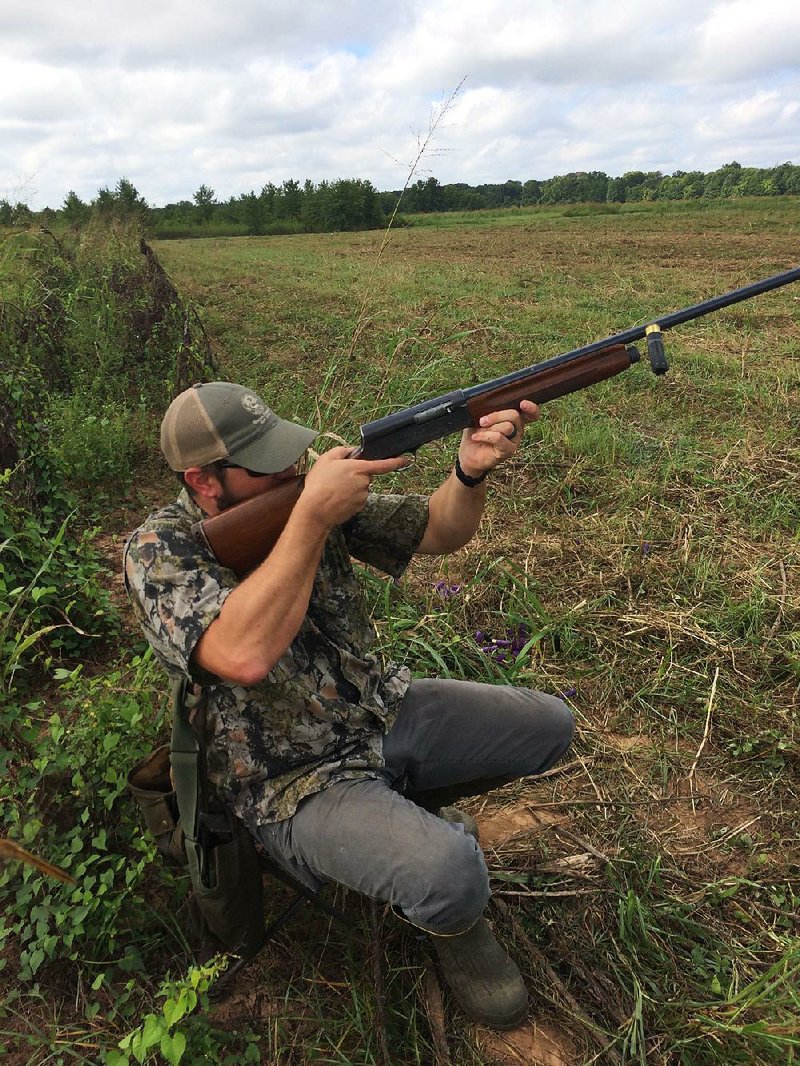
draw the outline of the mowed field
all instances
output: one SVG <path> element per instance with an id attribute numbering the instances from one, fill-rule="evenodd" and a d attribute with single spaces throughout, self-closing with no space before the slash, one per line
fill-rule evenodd
<path id="1" fill-rule="evenodd" d="M 470 1028 L 435 982 L 424 942 L 380 910 L 350 898 L 354 932 L 308 910 L 270 945 L 215 1016 L 224 1027 L 251 1026 L 262 1034 L 263 1061 L 282 1063 L 788 1063 L 800 1050 L 800 847 L 798 706 L 800 693 L 800 284 L 795 284 L 666 333 L 670 372 L 657 379 L 643 363 L 602 385 L 546 405 L 515 460 L 493 477 L 485 520 L 474 543 L 453 557 L 416 562 L 398 586 L 364 572 L 385 654 L 408 661 L 416 672 L 528 685 L 563 694 L 574 710 L 578 729 L 572 754 L 543 780 L 521 782 L 464 805 L 476 813 L 495 892 L 489 915 L 526 976 L 532 995 L 532 1023 L 503 1037 Z M 256 388 L 281 412 L 355 443 L 360 423 L 454 388 L 481 382 L 800 264 L 800 201 L 778 199 L 714 204 L 626 206 L 620 209 L 555 208 L 435 219 L 396 232 L 164 242 L 154 248 L 179 291 L 198 307 L 225 376 Z M 421 449 L 414 467 L 385 483 L 387 490 L 429 491 L 448 473 L 457 443 L 451 439 Z"/>

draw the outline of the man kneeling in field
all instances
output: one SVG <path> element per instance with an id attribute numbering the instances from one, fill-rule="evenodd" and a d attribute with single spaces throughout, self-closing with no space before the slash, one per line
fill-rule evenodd
<path id="1" fill-rule="evenodd" d="M 399 578 L 414 554 L 449 554 L 468 542 L 477 529 L 486 502 L 486 475 L 518 450 L 526 423 L 539 415 L 534 403 L 484 416 L 478 429 L 463 432 L 453 472 L 431 496 L 372 494 L 372 478 L 407 466 L 407 457 L 370 461 L 351 458 L 351 449 L 339 446 L 321 456 L 308 472 L 302 492 L 272 552 L 240 582 L 193 534 L 192 525 L 289 479 L 317 433 L 277 417 L 254 392 L 233 383 L 212 382 L 191 387 L 173 400 L 161 424 L 162 453 L 185 485 L 176 502 L 152 514 L 130 538 L 125 553 L 126 583 L 137 615 L 159 660 L 173 677 L 184 675 L 206 693 L 209 776 L 214 787 L 272 858 L 310 887 L 333 881 L 391 905 L 401 917 L 430 934 L 445 978 L 469 1017 L 500 1029 L 519 1025 L 527 1014 L 527 993 L 519 971 L 495 939 L 483 913 L 490 895 L 487 869 L 470 819 L 447 804 L 551 767 L 568 747 L 574 719 L 562 701 L 539 691 L 438 679 L 411 680 L 409 668 L 376 657 L 373 627 L 351 556 Z"/>

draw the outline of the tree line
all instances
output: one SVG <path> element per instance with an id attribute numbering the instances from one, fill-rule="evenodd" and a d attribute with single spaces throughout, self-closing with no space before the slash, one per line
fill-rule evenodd
<path id="1" fill-rule="evenodd" d="M 629 171 L 618 177 L 611 177 L 602 171 L 574 172 L 542 180 L 534 179 L 473 186 L 463 183 L 441 185 L 434 177 L 418 181 L 404 192 L 402 206 L 404 211 L 419 213 L 446 211 L 464 211 L 510 207 L 580 203 L 619 203 L 643 201 L 762 196 L 800 195 L 800 166 L 788 162 L 769 168 L 744 167 L 735 160 L 711 172 L 677 170 L 668 176 L 659 171 Z M 392 202 L 396 202 L 399 192 L 379 194 Z"/>
<path id="2" fill-rule="evenodd" d="M 262 235 L 303 232 L 331 232 L 382 228 L 400 209 L 399 224 L 410 224 L 407 215 L 580 203 L 625 203 L 643 201 L 800 195 L 800 166 L 787 162 L 768 168 L 744 167 L 734 160 L 711 172 L 677 170 L 668 176 L 659 171 L 629 171 L 615 178 L 600 171 L 574 172 L 545 179 L 514 180 L 470 186 L 466 183 L 441 184 L 434 176 L 419 180 L 402 190 L 378 192 L 369 180 L 355 179 L 301 183 L 292 179 L 218 201 L 214 190 L 202 183 L 192 198 L 158 207 L 150 206 L 128 178 L 121 178 L 113 189 L 104 186 L 88 203 L 71 190 L 59 208 L 33 212 L 27 205 L 0 199 L 0 225 L 21 225 L 36 221 L 47 224 L 61 220 L 71 226 L 81 226 L 93 217 L 139 218 L 149 233 L 160 238 L 212 235 Z"/>

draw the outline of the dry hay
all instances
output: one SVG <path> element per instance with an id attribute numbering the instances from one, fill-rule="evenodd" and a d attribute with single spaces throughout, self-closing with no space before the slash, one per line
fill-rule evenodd
<path id="1" fill-rule="evenodd" d="M 488 1062 L 496 1066 L 573 1066 L 578 1066 L 585 1061 L 584 1055 L 572 1035 L 560 1024 L 553 1019 L 537 1019 L 514 1030 L 499 1032 L 479 1028 L 476 1032 L 476 1043 Z"/>

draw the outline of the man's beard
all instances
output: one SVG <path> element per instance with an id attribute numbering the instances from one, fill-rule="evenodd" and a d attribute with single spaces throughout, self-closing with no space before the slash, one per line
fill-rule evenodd
<path id="1" fill-rule="evenodd" d="M 223 494 L 216 498 L 216 503 L 219 513 L 235 505 L 238 501 L 234 499 L 232 495 L 228 492 L 227 488 L 223 485 Z"/>
<path id="2" fill-rule="evenodd" d="M 237 501 L 234 499 L 227 486 L 227 472 L 224 468 L 219 471 L 218 478 L 222 491 L 221 495 L 216 498 L 216 505 L 219 513 L 235 505 Z"/>

